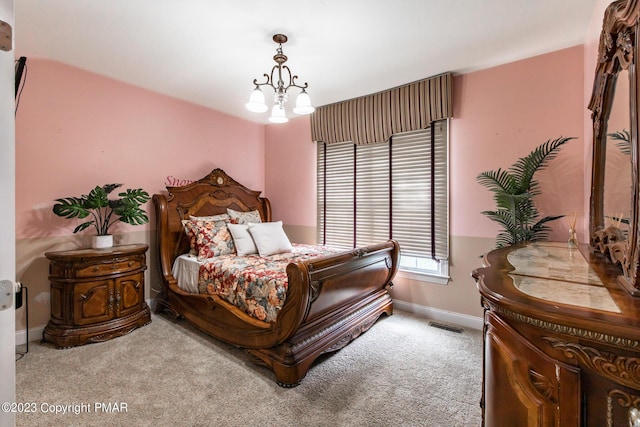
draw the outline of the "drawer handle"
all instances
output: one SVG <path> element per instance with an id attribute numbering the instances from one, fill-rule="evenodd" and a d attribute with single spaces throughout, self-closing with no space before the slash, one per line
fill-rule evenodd
<path id="1" fill-rule="evenodd" d="M 83 302 L 92 296 L 93 290 L 89 290 L 86 294 L 81 294 L 79 298 L 80 302 Z"/>
<path id="2" fill-rule="evenodd" d="M 94 272 L 98 272 L 99 271 L 99 267 L 98 266 L 94 266 L 93 269 Z"/>
<path id="3" fill-rule="evenodd" d="M 130 267 L 134 265 L 133 261 L 129 261 L 128 263 L 128 267 Z"/>

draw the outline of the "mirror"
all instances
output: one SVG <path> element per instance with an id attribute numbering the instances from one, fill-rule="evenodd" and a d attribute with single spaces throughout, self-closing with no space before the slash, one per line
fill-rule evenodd
<path id="1" fill-rule="evenodd" d="M 620 267 L 619 281 L 633 295 L 640 296 L 640 281 L 638 227 L 640 177 L 638 145 L 637 82 L 638 73 L 637 66 L 638 49 L 636 41 L 640 4 L 635 0 L 617 0 L 610 4 L 605 12 L 599 46 L 598 57 L 592 96 L 589 106 L 593 119 L 593 149 L 590 218 L 590 245 Z"/>
<path id="2" fill-rule="evenodd" d="M 615 234 L 618 240 L 628 240 L 629 224 L 631 213 L 631 200 L 630 196 L 631 186 L 631 156 L 629 80 L 629 70 L 622 70 L 618 74 L 612 94 L 613 98 L 609 117 L 606 123 L 606 147 L 604 171 L 604 186 L 603 199 L 604 229 L 609 230 L 609 234 Z"/>

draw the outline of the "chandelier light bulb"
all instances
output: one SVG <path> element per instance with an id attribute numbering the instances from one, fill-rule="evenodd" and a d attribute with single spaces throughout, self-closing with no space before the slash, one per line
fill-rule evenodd
<path id="1" fill-rule="evenodd" d="M 260 88 L 257 87 L 251 92 L 249 102 L 245 106 L 249 111 L 258 113 L 262 113 L 268 110 L 268 106 L 266 105 L 265 100 L 264 94 Z"/>
<path id="2" fill-rule="evenodd" d="M 269 117 L 269 121 L 273 123 L 284 123 L 288 122 L 288 118 L 286 117 L 284 107 L 281 105 L 276 103 L 273 107 L 271 112 L 271 116 Z"/>
<path id="3" fill-rule="evenodd" d="M 307 92 L 303 89 L 296 99 L 296 105 L 292 112 L 300 115 L 304 115 L 313 113 L 316 109 L 312 106 L 310 98 Z"/>

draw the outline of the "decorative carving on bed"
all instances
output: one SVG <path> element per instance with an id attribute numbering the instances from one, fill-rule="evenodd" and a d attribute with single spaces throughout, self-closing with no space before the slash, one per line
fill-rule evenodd
<path id="1" fill-rule="evenodd" d="M 270 202 L 257 191 L 251 190 L 238 183 L 220 169 L 216 169 L 202 179 L 181 187 L 167 186 L 167 193 L 153 195 L 156 212 L 158 257 L 163 289 L 157 298 L 156 312 L 168 311 L 185 319 L 203 331 L 219 339 L 248 350 L 253 359 L 270 368 L 275 374 L 278 385 L 295 386 L 301 381 L 314 361 L 320 354 L 339 349 L 371 327 L 382 314 L 391 315 L 394 307 L 388 291 L 398 267 L 399 245 L 393 240 L 328 256 L 288 264 L 286 270 L 288 281 L 286 299 L 274 322 L 269 323 L 258 320 L 216 295 L 194 294 L 181 290 L 172 274 L 172 266 L 177 257 L 189 251 L 189 245 L 181 221 L 191 216 L 210 216 L 225 213 L 227 208 L 242 211 L 258 210 L 263 221 L 271 221 Z"/>
<path id="2" fill-rule="evenodd" d="M 215 169 L 208 175 L 197 181 L 182 187 L 167 187 L 170 202 L 178 194 L 198 194 L 192 201 L 179 203 L 177 210 L 182 220 L 191 216 L 207 216 L 225 213 L 227 208 L 243 211 L 258 210 L 264 222 L 271 220 L 271 212 L 270 205 L 267 199 L 260 197 L 260 192 L 251 190 L 238 183 L 220 169 Z"/>

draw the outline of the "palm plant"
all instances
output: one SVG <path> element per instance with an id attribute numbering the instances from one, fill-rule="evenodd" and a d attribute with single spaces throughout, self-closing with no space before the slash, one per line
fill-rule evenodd
<path id="1" fill-rule="evenodd" d="M 631 155 L 631 142 L 630 133 L 627 129 L 622 129 L 624 130 L 612 133 L 608 133 L 607 135 L 614 140 L 618 141 L 616 145 L 624 155 Z"/>
<path id="2" fill-rule="evenodd" d="M 507 170 L 500 169 L 482 172 L 476 178 L 479 183 L 493 192 L 497 209 L 492 211 L 485 211 L 481 213 L 500 224 L 504 230 L 499 233 L 496 239 L 496 247 L 508 246 L 516 243 L 546 240 L 551 229 L 546 223 L 563 217 L 563 215 L 547 216 L 538 220 L 539 213 L 533 201 L 534 196 L 540 194 L 538 182 L 533 179 L 536 172 L 545 168 L 549 162 L 556 157 L 561 146 L 574 137 L 562 137 L 554 140 L 549 140 L 537 147 L 528 155 L 520 159 Z"/>
<path id="3" fill-rule="evenodd" d="M 606 134 L 613 140 L 616 141 L 616 145 L 622 154 L 630 156 L 631 154 L 631 138 L 630 131 L 623 128 L 624 130 Z M 622 223 L 629 225 L 630 222 L 629 218 L 625 218 L 618 216 L 609 216 L 605 215 L 605 218 L 609 217 L 612 221 Z"/>
<path id="4" fill-rule="evenodd" d="M 97 235 L 107 235 L 110 227 L 119 221 L 133 225 L 138 225 L 147 223 L 149 219 L 145 211 L 139 207 L 150 199 L 149 193 L 141 189 L 128 189 L 124 192 L 119 193 L 120 199 L 109 199 L 109 194 L 124 184 L 106 184 L 102 187 L 97 186 L 86 195 L 56 199 L 57 204 L 53 205 L 53 212 L 60 217 L 69 218 L 82 218 L 92 217 L 87 221 L 82 223 L 74 229 L 73 233 L 81 231 L 93 225 L 97 231 Z"/>

